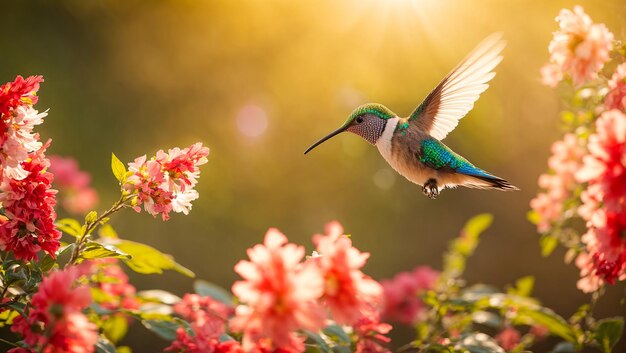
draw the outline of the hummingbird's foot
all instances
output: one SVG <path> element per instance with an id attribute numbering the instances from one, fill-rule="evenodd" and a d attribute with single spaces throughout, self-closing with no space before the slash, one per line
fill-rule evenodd
<path id="1" fill-rule="evenodd" d="M 426 182 L 423 186 L 422 190 L 425 196 L 429 197 L 430 199 L 434 199 L 438 196 L 439 192 L 436 179 L 430 179 L 426 181 Z"/>

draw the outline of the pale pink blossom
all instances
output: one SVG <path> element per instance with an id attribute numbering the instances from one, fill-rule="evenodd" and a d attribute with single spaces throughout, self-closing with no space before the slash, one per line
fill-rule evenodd
<path id="1" fill-rule="evenodd" d="M 559 221 L 563 215 L 565 201 L 572 196 L 572 192 L 577 184 L 575 176 L 581 165 L 585 150 L 579 138 L 573 134 L 566 134 L 562 140 L 554 142 L 551 148 L 552 154 L 548 160 L 548 164 L 551 170 L 551 174 L 542 174 L 539 178 L 538 184 L 544 191 L 539 193 L 535 198 L 531 200 L 530 206 L 538 217 L 537 224 L 537 228 L 540 233 L 545 233 L 549 231 L 554 223 Z"/>
<path id="2" fill-rule="evenodd" d="M 330 309 L 334 320 L 342 324 L 350 324 L 356 322 L 371 305 L 382 301 L 382 288 L 380 284 L 362 272 L 361 268 L 365 265 L 370 253 L 362 253 L 352 246 L 352 240 L 343 234 L 343 230 L 339 222 L 332 222 L 326 226 L 327 235 L 315 235 L 312 240 L 316 246 L 318 255 L 313 261 L 319 268 L 324 279 L 324 290 L 323 301 Z"/>
<path id="3" fill-rule="evenodd" d="M 63 208 L 72 213 L 83 214 L 94 208 L 98 201 L 98 195 L 96 191 L 90 187 L 91 177 L 88 173 L 81 171 L 77 162 L 73 157 L 50 156 L 50 172 L 54 174 L 55 178 L 54 182 L 58 187 L 61 193 L 60 197 L 60 201 Z"/>
<path id="4" fill-rule="evenodd" d="M 6 128 L 0 149 L 0 165 L 3 169 L 3 174 L 12 179 L 20 180 L 26 177 L 27 173 L 21 165 L 28 157 L 29 153 L 39 150 L 43 146 L 39 139 L 39 135 L 32 132 L 35 125 L 43 124 L 43 118 L 47 116 L 47 112 L 40 113 L 30 106 L 18 106 L 9 116 L 5 116 Z"/>
<path id="5" fill-rule="evenodd" d="M 545 85 L 553 88 L 557 86 L 559 82 L 563 79 L 563 74 L 560 67 L 556 64 L 548 63 L 541 67 L 540 71 L 542 82 Z"/>
<path id="6" fill-rule="evenodd" d="M 617 67 L 608 84 L 609 91 L 606 96 L 604 103 L 607 110 L 616 109 L 624 111 L 626 108 L 626 63 L 622 63 Z"/>
<path id="7" fill-rule="evenodd" d="M 324 292 L 323 278 L 318 268 L 311 262 L 300 263 L 305 253 L 304 248 L 288 242 L 286 237 L 276 229 L 271 229 L 266 233 L 264 244 L 255 246 L 247 251 L 250 261 L 240 261 L 235 267 L 235 271 L 244 278 L 233 285 L 232 290 L 242 304 L 237 307 L 235 316 L 230 322 L 230 326 L 233 331 L 243 333 L 243 345 L 245 352 L 253 351 L 260 340 L 269 339 L 272 349 L 282 348 L 300 352 L 304 350 L 303 337 L 295 332 L 301 329 L 316 331 L 322 327 L 324 322 L 324 312 L 318 301 Z"/>
<path id="8" fill-rule="evenodd" d="M 595 79 L 598 73 L 609 59 L 613 44 L 613 35 L 604 24 L 594 24 L 591 19 L 580 6 L 575 6 L 573 11 L 568 9 L 562 9 L 556 20 L 559 24 L 560 29 L 554 33 L 553 39 L 549 45 L 550 59 L 551 63 L 557 65 L 562 73 L 569 74 L 572 78 L 574 85 L 578 86 L 589 80 Z M 553 67 L 549 70 L 556 71 Z"/>

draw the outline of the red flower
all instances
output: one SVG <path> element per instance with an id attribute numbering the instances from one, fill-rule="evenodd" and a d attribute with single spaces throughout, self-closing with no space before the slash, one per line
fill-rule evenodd
<path id="1" fill-rule="evenodd" d="M 313 239 L 319 256 L 314 257 L 313 261 L 320 268 L 324 281 L 324 290 L 323 301 L 330 309 L 334 320 L 342 324 L 351 324 L 360 319 L 372 303 L 380 303 L 382 299 L 382 288 L 380 284 L 359 270 L 365 265 L 370 253 L 362 253 L 352 246 L 351 240 L 343 234 L 343 229 L 337 221 L 327 225 L 327 235 L 315 235 Z"/>
<path id="2" fill-rule="evenodd" d="M 304 248 L 287 242 L 287 238 L 276 229 L 270 229 L 266 234 L 264 244 L 255 246 L 247 251 L 250 261 L 240 261 L 235 267 L 235 271 L 245 279 L 233 285 L 232 291 L 243 304 L 236 307 L 236 316 L 229 322 L 233 331 L 243 333 L 243 345 L 245 352 L 253 351 L 259 342 L 268 339 L 272 350 L 282 348 L 301 353 L 304 349 L 303 338 L 294 331 L 302 329 L 315 331 L 321 328 L 324 322 L 324 312 L 317 301 L 323 293 L 323 279 L 317 267 L 311 263 L 300 263 L 304 255 Z"/>
<path id="3" fill-rule="evenodd" d="M 356 348 L 355 353 L 388 353 L 392 352 L 385 346 L 392 340 L 385 335 L 391 331 L 392 326 L 386 323 L 380 322 L 380 318 L 377 312 L 370 312 L 370 314 L 359 319 L 353 327 L 356 338 Z"/>
<path id="4" fill-rule="evenodd" d="M 581 197 L 584 203 L 579 210 L 581 217 L 587 221 L 588 232 L 581 237 L 589 256 L 580 259 L 577 263 L 581 269 L 581 277 L 598 277 L 602 280 L 596 279 L 580 282 L 578 287 L 588 292 L 596 289 L 592 284 L 600 285 L 604 281 L 613 284 L 616 279 L 626 279 L 626 238 L 622 237 L 626 229 L 626 115 L 618 110 L 612 110 L 603 113 L 596 122 L 596 132 L 590 136 L 588 146 L 589 154 L 583 158 L 584 166 L 576 175 L 578 182 L 587 182 L 588 186 Z"/>
<path id="5" fill-rule="evenodd" d="M 36 94 L 39 89 L 40 83 L 44 81 L 42 76 L 30 76 L 25 79 L 21 76 L 18 75 L 14 81 L 3 85 L 0 88 L 0 117 L 3 116 L 10 115 L 10 111 L 21 105 L 33 105 L 37 103 L 38 99 Z"/>
<path id="6" fill-rule="evenodd" d="M 9 179 L 5 174 L 0 185 L 0 202 L 2 203 L 7 220 L 0 221 L 0 249 L 12 251 L 17 259 L 30 260 L 37 257 L 37 252 L 43 250 L 53 257 L 60 244 L 61 233 L 57 230 L 54 224 L 57 215 L 54 210 L 56 190 L 51 189 L 53 175 L 45 170 L 49 165 L 49 161 L 45 158 L 44 151 L 50 141 L 38 151 L 30 155 L 28 160 L 22 163 L 23 168 L 28 172 L 27 176 L 21 180 Z"/>
<path id="7" fill-rule="evenodd" d="M 419 295 L 429 290 L 433 289 L 439 276 L 439 272 L 427 266 L 421 266 L 416 268 L 411 272 L 402 272 L 395 275 L 393 279 L 389 280 L 385 280 L 381 282 L 384 289 L 384 294 L 385 308 L 383 313 L 383 317 L 388 320 L 396 321 L 410 325 L 423 320 L 426 312 L 426 308 Z"/>
<path id="8" fill-rule="evenodd" d="M 78 276 L 78 272 L 74 267 L 68 270 L 53 272 L 41 282 L 37 293 L 32 297 L 30 309 L 26 317 L 21 316 L 15 319 L 11 330 L 22 335 L 30 349 L 45 353 L 90 353 L 94 351 L 94 347 L 98 339 L 97 329 L 94 323 L 89 322 L 81 310 L 87 307 L 91 301 L 89 288 L 82 286 L 75 286 L 75 281 Z"/>
<path id="9" fill-rule="evenodd" d="M 50 156 L 50 172 L 54 174 L 55 178 L 54 182 L 59 188 L 61 192 L 61 204 L 64 209 L 72 213 L 83 214 L 92 209 L 98 203 L 98 195 L 96 191 L 90 187 L 91 177 L 88 173 L 81 171 L 76 160 L 70 157 Z"/>

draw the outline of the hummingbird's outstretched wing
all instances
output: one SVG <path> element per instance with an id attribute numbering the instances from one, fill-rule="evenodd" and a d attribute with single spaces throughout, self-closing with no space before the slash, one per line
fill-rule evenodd
<path id="1" fill-rule="evenodd" d="M 434 138 L 441 140 L 458 125 L 458 121 L 462 118 L 473 108 L 474 102 L 478 99 L 480 94 L 488 88 L 488 82 L 496 75 L 492 70 L 502 61 L 502 56 L 499 55 L 505 46 L 505 41 L 501 39 L 501 34 L 497 33 L 486 38 L 449 73 L 415 110 L 409 118 L 410 124 L 417 124 L 420 130 L 428 132 Z"/>

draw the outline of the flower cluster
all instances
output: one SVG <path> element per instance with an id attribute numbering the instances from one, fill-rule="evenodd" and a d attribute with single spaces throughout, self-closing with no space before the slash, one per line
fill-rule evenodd
<path id="1" fill-rule="evenodd" d="M 582 236 L 582 240 L 586 247 L 586 252 L 579 262 L 583 278 L 579 284 L 585 291 L 597 290 L 597 284 L 601 283 L 598 278 L 611 284 L 617 279 L 626 279 L 626 239 L 623 235 L 626 229 L 626 115 L 618 110 L 611 110 L 602 114 L 596 121 L 596 132 L 588 138 L 589 155 L 583 158 L 583 166 L 576 175 L 577 180 L 589 184 L 581 197 L 583 204 L 579 209 L 580 216 L 587 222 L 588 231 Z M 591 262 L 593 267 L 582 265 L 586 262 Z"/>
<path id="2" fill-rule="evenodd" d="M 409 272 L 401 272 L 395 275 L 393 279 L 381 281 L 384 291 L 384 306 L 383 317 L 388 320 L 392 321 L 396 321 L 404 324 L 411 325 L 424 320 L 426 312 L 426 307 L 420 297 L 426 291 L 434 289 L 440 274 L 439 272 L 427 266 L 420 266 Z"/>
<path id="3" fill-rule="evenodd" d="M 97 295 L 94 301 L 103 308 L 108 310 L 127 309 L 137 309 L 139 306 L 139 302 L 136 296 L 136 288 L 130 283 L 127 275 L 120 266 L 118 259 L 107 258 L 103 259 L 93 260 L 83 262 L 77 266 L 80 275 L 85 278 Z"/>
<path id="4" fill-rule="evenodd" d="M 265 236 L 264 244 L 256 246 L 248 250 L 249 261 L 240 261 L 234 269 L 245 279 L 235 283 L 232 290 L 242 304 L 236 307 L 235 317 L 230 321 L 230 328 L 235 332 L 243 332 L 243 349 L 247 352 L 279 349 L 284 352 L 304 352 L 304 338 L 299 332 L 305 330 L 316 332 L 325 327 L 327 309 L 331 319 L 338 323 L 350 325 L 360 325 L 361 320 L 369 319 L 369 325 L 378 325 L 376 304 L 381 302 L 382 290 L 380 285 L 360 271 L 368 256 L 354 248 L 338 223 L 334 222 L 327 226 L 328 235 L 314 235 L 314 243 L 318 246 L 315 254 L 303 262 L 305 252 L 303 247 L 288 242 L 287 238 L 276 229 L 270 229 Z M 381 334 L 386 333 L 389 329 L 383 325 L 377 330 Z"/>
<path id="5" fill-rule="evenodd" d="M 84 214 L 93 209 L 96 205 L 98 201 L 98 193 L 90 186 L 91 176 L 87 173 L 80 170 L 77 162 L 74 158 L 68 157 L 55 156 L 50 156 L 50 166 L 49 170 L 55 177 L 54 183 L 60 191 L 60 205 L 66 210 L 71 213 L 78 214 Z"/>
<path id="6" fill-rule="evenodd" d="M 77 353 L 87 353 L 94 352 L 98 336 L 96 325 L 91 323 L 82 312 L 91 302 L 89 287 L 75 285 L 79 273 L 73 268 L 68 270 L 53 272 L 41 282 L 38 292 L 32 297 L 30 310 L 27 316 L 18 316 L 10 330 L 23 336 L 24 342 L 29 348 L 14 348 L 8 352 L 13 353 L 31 353 L 35 352 L 52 353 L 58 352 Z"/>
<path id="7" fill-rule="evenodd" d="M 183 327 L 177 329 L 177 338 L 165 351 L 193 353 L 243 353 L 241 346 L 238 342 L 233 340 L 221 341 L 220 337 L 226 332 L 226 326 L 227 319 L 232 313 L 233 309 L 209 297 L 204 297 L 197 294 L 186 294 L 181 301 L 174 306 L 174 311 L 190 323 L 193 334 L 189 334 Z"/>
<path id="8" fill-rule="evenodd" d="M 42 80 L 42 76 L 32 76 L 25 79 L 19 75 L 14 82 L 7 83 L 0 87 L 0 201 L 2 205 L 4 218 L 0 219 L 0 249 L 13 252 L 16 259 L 29 260 L 37 257 L 37 253 L 42 249 L 53 257 L 58 247 L 61 234 L 54 226 L 56 215 L 54 208 L 56 204 L 55 190 L 51 189 L 53 175 L 45 170 L 50 165 L 44 153 L 50 142 L 44 145 L 39 140 L 39 135 L 33 132 L 34 126 L 42 123 L 46 113 L 39 113 L 31 106 L 37 102 L 36 93 Z"/>
<path id="9" fill-rule="evenodd" d="M 560 27 L 550 44 L 551 64 L 543 68 L 544 83 L 554 87 L 562 78 L 564 73 L 572 77 L 577 101 L 573 106 L 576 110 L 572 112 L 566 112 L 564 116 L 585 117 L 576 124 L 569 123 L 570 130 L 561 141 L 555 142 L 552 148 L 553 153 L 548 162 L 551 173 L 542 175 L 539 179 L 539 185 L 543 190 L 531 201 L 532 217 L 540 232 L 546 237 L 559 240 L 573 251 L 581 277 L 577 287 L 585 292 L 594 292 L 604 284 L 626 279 L 626 240 L 623 235 L 626 230 L 626 150 L 623 146 L 626 142 L 626 67 L 625 58 L 618 50 L 614 51 L 613 34 L 602 24 L 594 24 L 581 7 L 576 6 L 573 11 L 563 9 L 557 19 Z M 607 67 L 615 67 L 615 71 L 608 75 L 600 75 L 600 71 L 613 56 L 617 62 Z M 587 224 L 582 236 L 578 236 L 578 231 L 570 220 L 581 219 Z M 585 82 L 588 86 L 587 93 L 576 89 Z"/>
<path id="10" fill-rule="evenodd" d="M 554 37 L 549 46 L 550 58 L 550 63 L 542 68 L 542 75 L 544 84 L 554 87 L 566 75 L 570 76 L 575 86 L 579 86 L 589 80 L 595 79 L 605 63 L 609 60 L 611 51 L 613 47 L 613 35 L 604 24 L 594 24 L 591 19 L 580 6 L 575 6 L 573 11 L 566 9 L 562 10 L 555 20 L 559 23 L 560 29 L 554 33 Z"/>
<path id="11" fill-rule="evenodd" d="M 129 164 L 129 170 L 132 174 L 125 179 L 123 189 L 131 195 L 136 195 L 136 202 L 135 211 L 140 212 L 139 206 L 143 204 L 144 210 L 155 217 L 160 214 L 163 220 L 167 220 L 171 211 L 187 214 L 192 206 L 191 202 L 199 197 L 198 192 L 193 189 L 197 183 L 199 175 L 199 166 L 206 163 L 209 150 L 199 142 L 185 149 L 176 148 L 170 149 L 167 153 L 162 150 L 158 151 L 149 161 L 145 155 L 137 158 Z"/>

